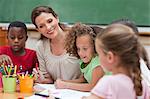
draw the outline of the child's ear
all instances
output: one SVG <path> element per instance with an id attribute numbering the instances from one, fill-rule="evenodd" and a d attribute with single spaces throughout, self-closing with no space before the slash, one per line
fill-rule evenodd
<path id="1" fill-rule="evenodd" d="M 115 58 L 113 53 L 110 51 L 107 53 L 107 60 L 109 63 L 113 63 L 114 62 L 114 58 Z"/>

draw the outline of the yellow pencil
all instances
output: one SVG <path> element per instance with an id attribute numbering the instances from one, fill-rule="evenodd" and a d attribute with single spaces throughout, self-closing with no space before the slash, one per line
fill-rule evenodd
<path id="1" fill-rule="evenodd" d="M 16 75 L 17 67 L 17 65 L 15 65 L 14 71 L 14 75 Z"/>
<path id="2" fill-rule="evenodd" d="M 23 80 L 25 76 L 23 75 L 25 74 L 22 74 L 22 78 Z"/>

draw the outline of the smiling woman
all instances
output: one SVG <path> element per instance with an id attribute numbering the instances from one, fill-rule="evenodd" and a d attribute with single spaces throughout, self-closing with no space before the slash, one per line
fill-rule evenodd
<path id="1" fill-rule="evenodd" d="M 37 54 L 39 61 L 39 68 L 38 72 L 40 72 L 40 77 L 44 76 L 44 79 L 37 79 L 37 82 L 44 83 L 52 83 L 58 78 L 60 78 L 64 80 L 69 80 L 78 78 L 80 74 L 79 66 L 79 62 L 77 58 L 75 57 L 73 57 L 68 55 L 70 54 L 66 53 L 66 49 L 64 47 L 66 34 L 68 33 L 68 30 L 65 29 L 60 26 L 59 21 L 57 14 L 53 11 L 53 9 L 47 6 L 40 6 L 33 9 L 31 17 L 32 21 L 32 22 L 36 27 L 39 33 L 40 32 L 42 35 L 42 37 L 38 43 L 37 48 Z M 37 74 L 36 72 L 35 74 Z"/>

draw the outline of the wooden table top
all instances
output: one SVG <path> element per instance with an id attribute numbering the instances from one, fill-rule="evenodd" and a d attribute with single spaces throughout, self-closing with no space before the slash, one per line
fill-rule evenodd
<path id="1" fill-rule="evenodd" d="M 22 98 L 23 99 L 24 97 L 31 96 L 35 93 L 34 92 L 32 93 L 20 93 L 19 91 L 10 93 L 6 93 L 1 90 L 3 89 L 0 89 L 0 99 L 21 99 Z"/>
<path id="2" fill-rule="evenodd" d="M 4 92 L 0 93 L 0 99 L 23 99 L 24 97 L 31 96 L 34 94 L 32 93 L 21 93 L 17 92 L 11 93 L 2 93 Z"/>

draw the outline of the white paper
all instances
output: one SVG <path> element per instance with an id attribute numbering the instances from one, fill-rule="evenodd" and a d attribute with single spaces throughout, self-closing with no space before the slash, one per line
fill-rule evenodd
<path id="1" fill-rule="evenodd" d="M 39 93 L 46 95 L 48 95 L 48 94 L 53 96 L 56 97 L 60 98 L 61 99 L 81 99 L 81 97 L 85 96 L 89 96 L 90 94 L 90 92 L 83 92 L 74 90 L 66 89 L 56 89 L 54 85 L 52 84 L 38 84 L 35 86 L 39 86 L 45 88 L 45 90 Z M 27 99 L 46 99 L 46 98 L 39 96 L 33 95 L 29 97 L 24 98 Z"/>

